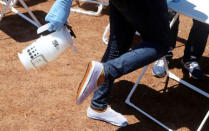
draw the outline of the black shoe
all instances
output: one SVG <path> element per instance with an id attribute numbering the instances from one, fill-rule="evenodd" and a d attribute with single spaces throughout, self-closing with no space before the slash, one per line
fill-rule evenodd
<path id="1" fill-rule="evenodd" d="M 183 63 L 184 69 L 188 71 L 190 76 L 195 79 L 198 80 L 202 79 L 204 75 L 203 71 L 201 70 L 199 65 L 198 62 L 194 61 L 191 61 Z"/>

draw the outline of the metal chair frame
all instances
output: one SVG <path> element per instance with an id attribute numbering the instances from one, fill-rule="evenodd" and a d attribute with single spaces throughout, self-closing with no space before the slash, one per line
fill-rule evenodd
<path id="1" fill-rule="evenodd" d="M 134 108 L 138 111 L 140 112 L 147 117 L 152 120 L 159 125 L 169 131 L 174 131 L 168 127 L 164 124 L 153 117 L 138 107 L 133 104 L 130 100 L 139 83 L 147 69 L 148 69 L 148 65 L 146 66 L 145 66 L 143 70 L 139 76 L 131 91 L 130 92 L 125 101 L 125 103 Z M 165 57 L 162 58 L 165 64 L 166 73 L 168 77 L 173 79 L 189 88 L 198 93 L 204 96 L 209 99 L 209 94 L 206 92 L 187 82 L 181 79 L 169 71 L 167 61 Z M 199 126 L 197 130 L 198 131 L 200 131 L 205 123 L 209 117 L 209 110 L 208 112 L 205 116 L 203 120 Z M 178 17 L 180 15 L 177 13 L 173 19 L 170 24 L 170 26 L 171 28 Z"/>
<path id="2" fill-rule="evenodd" d="M 41 25 L 37 18 L 35 16 L 29 8 L 25 3 L 23 0 L 8 0 L 4 1 L 0 0 L 0 4 L 4 5 L 4 7 L 2 11 L 1 12 L 0 17 L 0 21 L 2 20 L 7 9 L 10 8 L 12 12 L 13 12 L 18 15 L 32 24 L 37 27 L 40 27 Z M 21 5 L 25 8 L 31 17 L 32 19 L 29 18 L 23 14 L 13 7 L 16 3 L 18 1 L 19 1 Z"/>
<path id="3" fill-rule="evenodd" d="M 104 6 L 108 6 L 109 4 L 109 2 L 104 2 L 104 0 L 98 0 L 100 1 L 92 0 L 76 0 L 76 2 L 80 7 L 80 1 L 83 2 L 95 4 L 99 5 L 98 6 L 98 8 L 96 12 L 92 11 L 88 11 L 81 9 L 75 8 L 71 8 L 72 13 L 73 12 L 80 13 L 93 16 L 99 16 L 100 15 L 102 10 Z"/>

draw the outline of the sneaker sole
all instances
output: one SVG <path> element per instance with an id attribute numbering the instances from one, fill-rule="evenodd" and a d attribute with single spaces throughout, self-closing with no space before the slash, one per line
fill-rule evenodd
<path id="1" fill-rule="evenodd" d="M 127 123 L 123 125 L 118 124 L 111 121 L 109 121 L 105 119 L 98 117 L 88 116 L 87 114 L 88 117 L 93 119 L 103 121 L 111 124 L 116 126 L 123 127 L 127 126 L 129 124 Z"/>
<path id="2" fill-rule="evenodd" d="M 201 80 L 191 74 L 184 66 L 183 69 L 183 70 L 187 72 L 188 72 L 189 76 L 189 78 L 193 78 L 195 80 Z"/>
<path id="3" fill-rule="evenodd" d="M 194 79 L 197 80 L 201 80 L 199 79 L 198 78 L 194 76 L 189 72 L 189 77 Z"/>
<path id="4" fill-rule="evenodd" d="M 114 121 L 109 121 L 103 118 L 99 117 L 92 116 L 88 114 L 87 115 L 88 117 L 93 119 L 103 121 L 111 124 L 116 126 L 123 127 L 127 126 L 129 124 L 127 123 L 123 124 L 123 125 L 115 123 Z"/>
<path id="5" fill-rule="evenodd" d="M 96 79 L 98 79 L 98 77 L 101 73 L 102 70 L 100 71 L 94 68 L 96 64 L 97 63 L 93 61 L 89 63 L 85 74 L 81 83 L 80 84 L 78 89 L 76 98 L 77 102 L 75 103 L 80 104 L 89 96 L 87 95 L 90 95 L 97 87 L 96 85 L 92 85 L 92 83 L 90 83 L 91 79 L 95 79 L 95 77 L 97 77 Z"/>

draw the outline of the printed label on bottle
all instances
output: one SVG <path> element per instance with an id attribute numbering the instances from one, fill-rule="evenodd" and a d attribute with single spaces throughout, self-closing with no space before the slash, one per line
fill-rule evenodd
<path id="1" fill-rule="evenodd" d="M 36 68 L 37 68 L 47 63 L 47 61 L 44 57 L 43 55 L 40 55 L 36 57 L 31 60 L 32 65 Z"/>

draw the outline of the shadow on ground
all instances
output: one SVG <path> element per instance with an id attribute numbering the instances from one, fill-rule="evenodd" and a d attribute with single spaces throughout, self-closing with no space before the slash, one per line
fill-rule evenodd
<path id="1" fill-rule="evenodd" d="M 187 43 L 187 40 L 178 36 L 177 38 L 177 42 L 178 41 L 184 45 Z"/>
<path id="2" fill-rule="evenodd" d="M 39 37 L 36 33 L 37 27 L 33 25 L 24 19 L 17 15 L 9 15 L 8 13 L 8 15 L 4 17 L 0 23 L 0 30 L 1 30 L 9 36 L 13 38 L 15 40 L 19 42 L 25 42 L 33 40 L 38 38 Z M 34 14 L 40 22 L 42 24 L 46 23 L 45 22 L 44 17 L 45 19 L 46 13 L 42 11 L 37 10 L 32 12 L 34 13 Z M 28 16 L 28 13 L 24 13 L 24 15 Z M 15 28 L 15 32 L 14 30 Z"/>
<path id="3" fill-rule="evenodd" d="M 188 72 L 188 70 L 187 72 L 184 68 L 183 70 L 183 65 L 181 61 L 182 61 L 182 57 L 176 59 L 172 59 L 170 62 L 169 67 L 169 69 L 177 68 L 182 70 L 183 75 L 183 79 L 187 81 L 192 84 L 196 85 L 200 85 L 199 84 L 200 81 L 202 86 L 203 85 L 206 87 L 201 87 L 202 89 L 207 88 L 204 90 L 209 90 L 209 85 L 208 83 L 209 79 L 208 74 L 209 76 L 209 71 L 208 66 L 209 68 L 209 62 L 208 64 L 209 59 L 208 57 L 202 56 L 200 59 L 199 64 L 201 68 L 205 75 L 204 76 L 202 80 L 195 80 L 190 78 Z"/>
<path id="4" fill-rule="evenodd" d="M 47 2 L 47 0 L 24 0 L 24 2 L 25 2 L 27 6 L 33 6 L 37 4 L 44 3 L 42 2 Z M 23 6 L 19 3 L 21 2 L 17 2 L 17 4 L 16 5 L 21 7 Z"/>
<path id="5" fill-rule="evenodd" d="M 200 95 L 180 84 L 176 85 L 172 87 L 168 87 L 167 91 L 163 93 L 157 92 L 159 91 L 154 90 L 146 85 L 140 84 L 131 98 L 131 102 L 166 125 L 167 126 L 172 129 L 177 130 L 184 127 L 189 129 L 192 131 L 196 131 L 200 123 L 209 109 L 209 100 L 203 96 Z M 127 81 L 123 80 L 118 82 L 114 84 L 113 90 L 110 99 L 111 105 L 113 109 L 125 115 L 134 115 L 140 122 L 133 124 L 127 126 L 123 128 L 119 128 L 118 131 L 134 131 L 138 130 L 147 131 L 163 131 L 164 129 L 155 123 L 151 120 L 145 117 L 145 116 L 126 104 L 124 102 L 134 83 Z M 209 120 L 205 125 L 202 131 L 209 131 Z"/>

